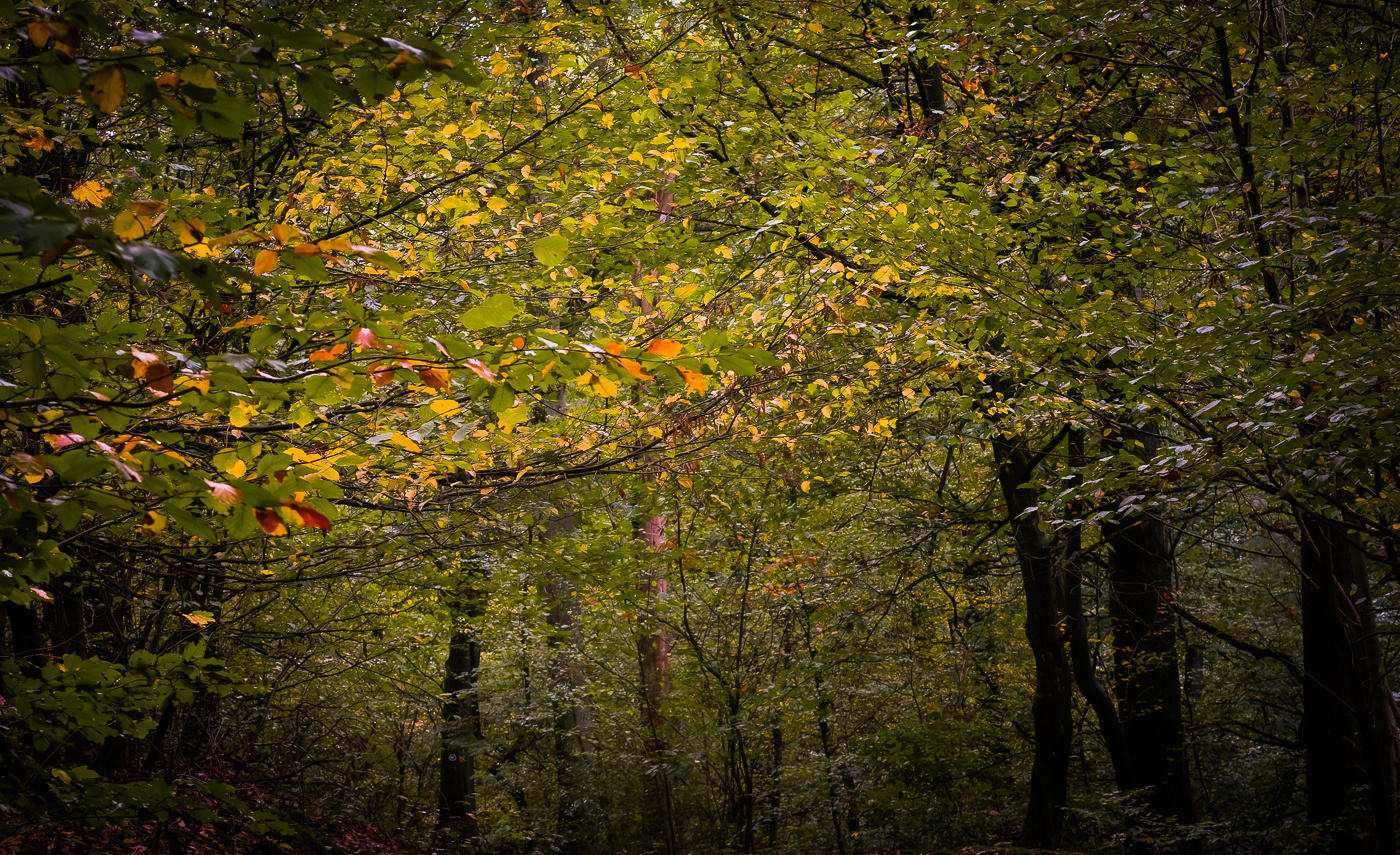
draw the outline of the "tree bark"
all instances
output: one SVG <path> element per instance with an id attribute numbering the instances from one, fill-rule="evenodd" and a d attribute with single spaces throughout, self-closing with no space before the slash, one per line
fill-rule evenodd
<path id="1" fill-rule="evenodd" d="M 997 433 L 991 442 L 1016 548 L 1026 603 L 1026 636 L 1035 661 L 1036 688 L 1032 706 L 1034 729 L 1034 751 L 1028 806 L 1021 834 L 1021 845 L 1033 848 L 1055 848 L 1059 842 L 1064 824 L 1073 729 L 1071 669 L 1061 624 L 1064 614 L 1064 591 L 1050 543 L 1039 526 L 1038 489 L 1025 485 L 1038 463 L 1023 435 L 1012 436 Z"/>
<path id="2" fill-rule="evenodd" d="M 485 613 L 485 595 L 481 577 L 484 572 L 477 559 L 469 558 L 461 564 L 458 573 L 462 574 L 452 604 L 454 631 L 449 644 L 443 686 L 445 700 L 442 707 L 442 725 L 438 814 L 439 833 L 470 839 L 480 838 L 480 830 L 476 815 L 477 805 L 475 782 L 475 749 L 483 740 L 478 687 L 481 653 L 477 632 L 480 619 Z"/>
<path id="3" fill-rule="evenodd" d="M 1165 521 L 1151 511 L 1121 503 L 1114 516 L 1102 524 L 1102 536 L 1108 547 L 1110 610 L 1113 632 L 1115 687 L 1121 720 L 1134 775 L 1133 787 L 1147 790 L 1146 807 L 1157 817 L 1190 824 L 1196 817 L 1186 757 L 1175 616 L 1171 608 L 1173 566 Z M 1161 443 L 1153 426 L 1124 428 L 1105 446 L 1128 449 L 1138 460 L 1151 461 Z"/>
<path id="4" fill-rule="evenodd" d="M 669 665 L 670 638 L 656 627 L 650 627 L 638 637 L 637 650 L 642 700 L 641 709 L 642 731 L 646 736 L 647 771 L 644 778 L 643 826 L 645 839 L 659 843 L 655 850 L 670 855 L 678 852 L 673 803 L 669 777 L 665 773 L 669 743 L 664 733 L 663 701 L 670 692 Z M 665 516 L 656 516 L 640 524 L 639 537 L 652 552 L 660 552 L 665 542 Z M 666 595 L 667 580 L 653 565 L 649 565 L 638 585 L 642 593 L 659 599 Z"/>
<path id="5" fill-rule="evenodd" d="M 1316 823 L 1335 823 L 1330 844 L 1316 851 L 1369 855 L 1396 852 L 1396 785 L 1400 751 L 1396 736 L 1396 714 L 1376 636 L 1375 618 L 1364 555 L 1355 537 L 1339 523 L 1314 514 L 1300 513 L 1302 586 L 1300 600 L 1304 654 L 1304 710 L 1301 734 L 1306 756 L 1305 777 L 1309 819 Z"/>

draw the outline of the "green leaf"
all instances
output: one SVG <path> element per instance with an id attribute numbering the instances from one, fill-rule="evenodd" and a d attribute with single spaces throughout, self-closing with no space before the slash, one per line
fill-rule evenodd
<path id="1" fill-rule="evenodd" d="M 552 235 L 543 238 L 536 242 L 534 248 L 534 254 L 541 263 L 547 266 L 554 266 L 559 264 L 569 255 L 570 243 L 568 239 L 562 235 Z"/>
<path id="2" fill-rule="evenodd" d="M 459 320 L 467 328 L 474 331 L 492 327 L 503 326 L 517 315 L 518 309 L 510 295 L 497 293 L 489 297 L 478 306 L 462 314 Z"/>

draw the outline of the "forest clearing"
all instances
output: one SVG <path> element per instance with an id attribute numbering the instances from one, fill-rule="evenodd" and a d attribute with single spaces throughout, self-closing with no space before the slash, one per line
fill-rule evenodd
<path id="1" fill-rule="evenodd" d="M 1400 9 L 1379 0 L 666 0 L 364 0 L 8 2 L 0 81 L 0 853 L 560 853 L 564 855 L 1113 853 L 1386 855 L 1396 851 L 1400 597 L 1400 209 L 1390 183 L 1400 169 Z"/>

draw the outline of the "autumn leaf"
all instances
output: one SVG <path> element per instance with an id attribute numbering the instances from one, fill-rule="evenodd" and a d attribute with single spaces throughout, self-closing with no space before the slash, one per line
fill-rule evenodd
<path id="1" fill-rule="evenodd" d="M 302 233 L 298 228 L 281 223 L 277 223 L 272 228 L 272 233 L 274 238 L 280 243 L 285 245 L 289 243 L 294 239 L 299 239 Z"/>
<path id="2" fill-rule="evenodd" d="M 173 373 L 170 368 L 163 363 L 157 362 L 146 367 L 145 378 L 147 388 L 154 392 L 164 395 L 168 395 L 174 392 Z"/>
<path id="3" fill-rule="evenodd" d="M 494 371 L 478 359 L 473 358 L 465 360 L 468 368 L 489 383 L 493 383 L 497 382 L 497 376 Z"/>
<path id="4" fill-rule="evenodd" d="M 195 611 L 188 613 L 182 613 L 182 616 L 197 627 L 202 628 L 216 621 L 212 613 L 207 611 Z"/>
<path id="5" fill-rule="evenodd" d="M 346 348 L 345 343 L 339 343 L 330 348 L 319 349 L 311 353 L 308 358 L 311 362 L 328 361 L 333 360 L 345 352 Z"/>
<path id="6" fill-rule="evenodd" d="M 639 380 L 648 380 L 652 378 L 652 375 L 646 373 L 638 362 L 628 359 L 620 358 L 616 361 L 633 376 Z"/>
<path id="7" fill-rule="evenodd" d="M 182 245 L 187 247 L 203 242 L 205 238 L 205 225 L 201 219 L 193 217 L 181 217 L 169 226 L 181 241 Z"/>
<path id="8" fill-rule="evenodd" d="M 275 509 L 259 508 L 251 509 L 264 532 L 270 535 L 279 536 L 287 534 L 288 530 L 280 515 Z"/>
<path id="9" fill-rule="evenodd" d="M 450 388 L 450 376 L 447 371 L 440 368 L 430 367 L 419 369 L 418 373 L 420 378 L 424 384 L 433 389 L 440 390 L 446 390 Z"/>
<path id="10" fill-rule="evenodd" d="M 292 510 L 302 525 L 317 528 L 323 531 L 329 531 L 331 526 L 329 519 L 311 506 L 299 501 L 283 502 L 283 506 Z"/>
<path id="11" fill-rule="evenodd" d="M 647 353 L 663 359 L 670 359 L 675 357 L 681 353 L 682 347 L 679 343 L 670 340 L 660 339 L 650 343 L 646 350 Z"/>
<path id="12" fill-rule="evenodd" d="M 255 259 L 253 267 L 253 272 L 259 275 L 269 273 L 277 267 L 279 260 L 278 252 L 268 249 L 259 252 Z"/>
<path id="13" fill-rule="evenodd" d="M 379 343 L 373 331 L 366 327 L 361 327 L 356 330 L 352 337 L 352 342 L 356 346 L 357 350 L 361 350 L 379 347 Z"/>
<path id="14" fill-rule="evenodd" d="M 692 391 L 701 392 L 705 391 L 707 387 L 707 379 L 705 375 L 690 371 L 684 368 L 678 367 L 676 369 L 681 375 L 687 388 Z"/>
<path id="15" fill-rule="evenodd" d="M 168 522 L 168 518 L 165 514 L 155 511 L 147 511 L 144 516 L 143 523 L 141 528 L 153 534 L 163 531 L 166 527 Z"/>
<path id="16" fill-rule="evenodd" d="M 203 482 L 210 488 L 210 492 L 216 503 L 226 510 L 242 501 L 241 492 L 236 488 L 228 484 L 207 479 Z"/>
<path id="17" fill-rule="evenodd" d="M 383 387 L 393 382 L 397 366 L 393 364 L 385 364 L 375 363 L 370 366 L 369 371 L 370 378 L 376 387 Z"/>
<path id="18" fill-rule="evenodd" d="M 89 81 L 89 90 L 94 106 L 103 113 L 113 113 L 120 104 L 124 95 L 126 82 L 124 73 L 120 67 L 114 65 L 105 67 L 94 74 Z"/>
<path id="19" fill-rule="evenodd" d="M 91 181 L 84 181 L 74 187 L 71 195 L 73 199 L 83 204 L 93 207 L 102 207 L 106 199 L 111 198 L 112 194 L 99 183 Z"/>

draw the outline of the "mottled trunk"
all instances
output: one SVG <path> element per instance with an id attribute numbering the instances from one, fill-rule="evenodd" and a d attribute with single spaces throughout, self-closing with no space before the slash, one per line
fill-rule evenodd
<path id="1" fill-rule="evenodd" d="M 1339 523 L 1312 514 L 1300 514 L 1302 587 L 1300 600 L 1304 651 L 1304 711 L 1301 735 L 1306 754 L 1306 784 L 1309 820 L 1318 823 L 1337 823 L 1329 845 L 1317 850 L 1365 855 L 1396 852 L 1396 786 L 1400 749 L 1396 739 L 1396 716 L 1376 635 L 1376 625 L 1364 555 L 1355 538 Z"/>
<path id="2" fill-rule="evenodd" d="M 1034 658 L 1036 686 L 1031 708 L 1035 732 L 1033 762 L 1027 810 L 1021 833 L 1021 844 L 1033 848 L 1053 848 L 1058 845 L 1064 823 L 1073 730 L 1071 669 L 1061 625 L 1064 615 L 1064 591 L 1050 543 L 1039 525 L 1039 490 L 1025 484 L 1032 475 L 1037 462 L 1023 435 L 995 434 L 992 442 L 998 475 L 1012 529 L 1026 602 L 1026 636 Z"/>

